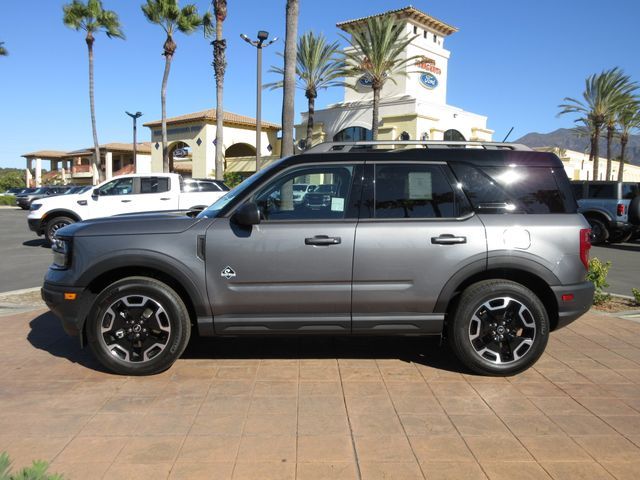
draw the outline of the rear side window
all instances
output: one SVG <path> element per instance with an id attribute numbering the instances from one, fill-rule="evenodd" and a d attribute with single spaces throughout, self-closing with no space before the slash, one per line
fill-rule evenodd
<path id="1" fill-rule="evenodd" d="M 559 213 L 576 213 L 577 207 L 574 196 L 568 179 L 564 170 L 545 167 L 524 167 L 520 166 L 480 167 L 462 163 L 452 163 L 451 167 L 462 185 L 474 208 L 481 213 L 523 213 L 536 214 Z"/>
<path id="2" fill-rule="evenodd" d="M 636 197 L 634 196 L 640 195 L 640 184 L 636 184 L 634 183 L 628 184 L 626 183 L 622 185 L 623 192 L 622 190 L 623 198 L 626 199 L 632 199 Z"/>
<path id="3" fill-rule="evenodd" d="M 400 164 L 386 165 L 376 164 L 375 169 L 375 218 L 454 218 L 460 216 L 460 207 L 457 196 L 440 165 L 408 164 Z"/>
<path id="4" fill-rule="evenodd" d="M 160 193 L 169 191 L 169 177 L 142 177 L 140 180 L 140 193 L 144 194 L 149 193 Z"/>

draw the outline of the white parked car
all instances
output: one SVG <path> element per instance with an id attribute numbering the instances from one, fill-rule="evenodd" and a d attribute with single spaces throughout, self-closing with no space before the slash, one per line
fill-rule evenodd
<path id="1" fill-rule="evenodd" d="M 28 218 L 29 229 L 40 235 L 44 235 L 50 242 L 57 229 L 79 221 L 122 214 L 158 211 L 187 210 L 208 207 L 229 190 L 222 182 L 202 180 L 183 180 L 179 174 L 136 174 L 124 175 L 104 182 L 89 190 L 79 194 L 64 195 L 33 201 Z M 206 189 L 202 186 L 206 182 Z"/>

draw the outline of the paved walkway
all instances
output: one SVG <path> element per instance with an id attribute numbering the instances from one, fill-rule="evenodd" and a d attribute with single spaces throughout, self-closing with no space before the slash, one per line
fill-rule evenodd
<path id="1" fill-rule="evenodd" d="M 217 478 L 252 479 L 374 479 L 378 478 L 419 479 L 609 479 L 637 479 L 640 469 L 640 323 L 591 313 L 570 327 L 552 334 L 546 355 L 531 370 L 513 378 L 485 378 L 464 373 L 447 350 L 439 348 L 437 339 L 403 338 L 374 338 L 220 339 L 194 342 L 180 361 L 164 374 L 145 378 L 121 377 L 102 372 L 88 351 L 81 351 L 74 340 L 66 337 L 53 316 L 44 310 L 0 317 L 0 451 L 7 450 L 20 468 L 36 458 L 52 461 L 52 470 L 72 479 Z"/>

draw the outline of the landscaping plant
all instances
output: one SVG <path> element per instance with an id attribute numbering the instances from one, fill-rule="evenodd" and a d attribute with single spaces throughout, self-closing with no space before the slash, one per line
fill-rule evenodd
<path id="1" fill-rule="evenodd" d="M 0 454 L 0 480 L 64 480 L 64 476 L 57 474 L 51 474 L 47 472 L 49 466 L 47 462 L 41 461 L 34 461 L 32 465 L 14 473 L 10 472 L 11 464 L 10 458 L 5 451 Z"/>
<path id="2" fill-rule="evenodd" d="M 589 263 L 589 269 L 587 275 L 587 279 L 593 283 L 595 287 L 595 291 L 593 301 L 593 305 L 600 305 L 610 299 L 611 295 L 603 291 L 603 288 L 610 287 L 606 280 L 611 264 L 610 260 L 603 264 L 598 258 L 592 258 Z"/>
<path id="3" fill-rule="evenodd" d="M 636 305 L 640 305 L 640 289 L 634 288 L 632 288 L 632 293 L 635 300 Z"/>

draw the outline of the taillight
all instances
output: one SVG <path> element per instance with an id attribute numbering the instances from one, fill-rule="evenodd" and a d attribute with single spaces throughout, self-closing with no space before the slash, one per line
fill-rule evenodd
<path id="1" fill-rule="evenodd" d="M 617 215 L 619 216 L 623 216 L 625 213 L 625 205 L 621 203 L 617 204 Z"/>
<path id="2" fill-rule="evenodd" d="M 590 237 L 591 233 L 591 229 L 580 229 L 580 258 L 586 269 L 588 270 L 589 266 L 589 251 L 591 247 Z"/>

